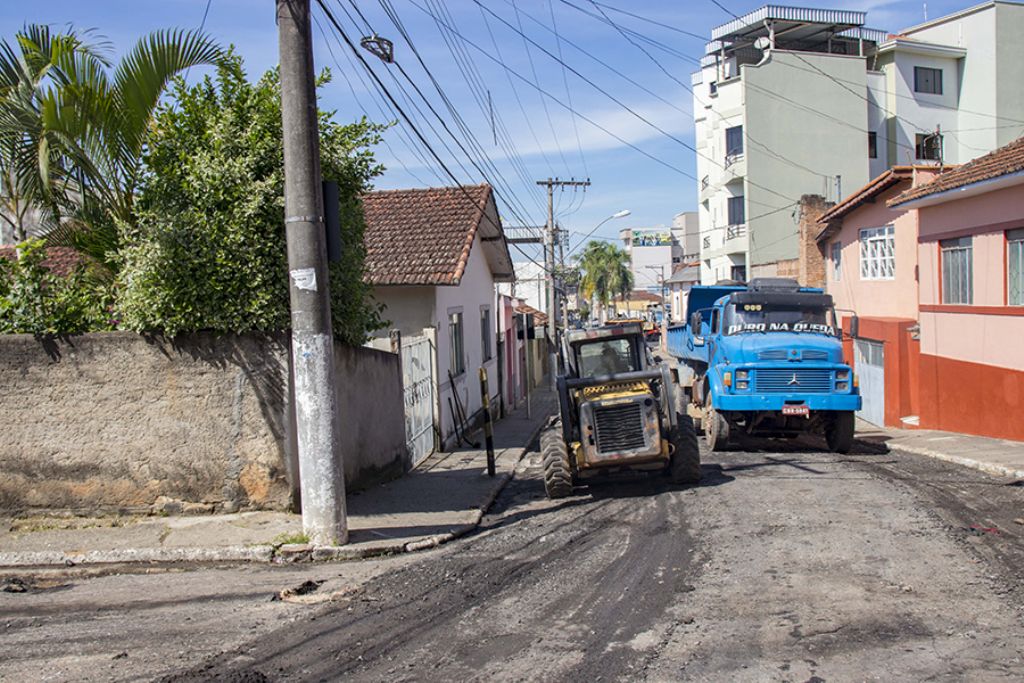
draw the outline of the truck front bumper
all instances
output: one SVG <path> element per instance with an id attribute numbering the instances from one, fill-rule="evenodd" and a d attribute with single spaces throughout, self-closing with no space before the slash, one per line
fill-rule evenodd
<path id="1" fill-rule="evenodd" d="M 784 404 L 804 404 L 812 411 L 855 411 L 861 409 L 862 401 L 860 394 L 777 394 L 765 395 L 717 394 L 712 396 L 715 410 L 743 412 L 766 411 L 780 412 Z"/>

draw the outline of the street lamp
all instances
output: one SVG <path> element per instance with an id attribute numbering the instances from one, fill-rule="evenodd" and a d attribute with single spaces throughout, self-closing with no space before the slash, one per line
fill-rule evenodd
<path id="1" fill-rule="evenodd" d="M 584 236 L 576 246 L 569 250 L 568 254 L 570 254 L 577 249 L 605 223 L 611 220 L 625 217 L 630 215 L 631 211 L 627 209 L 623 209 L 607 217 L 597 224 L 597 226 Z"/>

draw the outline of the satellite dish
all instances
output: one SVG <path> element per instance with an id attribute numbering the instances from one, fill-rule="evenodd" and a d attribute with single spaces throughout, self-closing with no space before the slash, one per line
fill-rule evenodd
<path id="1" fill-rule="evenodd" d="M 754 46 L 758 49 L 762 50 L 766 50 L 770 47 L 771 43 L 770 39 L 765 36 L 761 36 L 754 41 Z"/>

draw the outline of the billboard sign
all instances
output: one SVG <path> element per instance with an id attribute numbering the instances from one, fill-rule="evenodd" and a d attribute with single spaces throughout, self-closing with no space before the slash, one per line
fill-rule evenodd
<path id="1" fill-rule="evenodd" d="M 657 247 L 672 246 L 672 235 L 670 230 L 658 230 L 654 231 L 648 230 L 634 230 L 632 237 L 632 247 Z"/>

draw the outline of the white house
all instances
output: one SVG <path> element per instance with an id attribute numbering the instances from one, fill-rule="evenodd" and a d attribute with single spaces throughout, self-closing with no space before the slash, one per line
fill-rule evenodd
<path id="1" fill-rule="evenodd" d="M 497 359 L 498 306 L 495 283 L 513 279 L 512 263 L 490 185 L 485 185 L 369 192 L 363 199 L 366 222 L 366 277 L 374 287 L 374 297 L 385 306 L 384 316 L 391 324 L 370 343 L 377 348 L 392 348 L 394 331 L 400 338 L 406 394 L 407 437 L 416 462 L 426 456 L 437 444 L 448 448 L 456 441 L 456 427 L 479 416 L 482 405 L 478 369 L 487 369 L 491 399 L 498 401 L 500 374 L 506 366 Z"/>
<path id="2" fill-rule="evenodd" d="M 896 33 L 867 27 L 865 11 L 767 5 L 714 28 L 699 69 L 692 77 L 697 157 L 702 282 L 788 274 L 797 257 L 798 239 L 794 210 L 802 195 L 817 194 L 835 202 L 892 166 L 925 163 L 961 163 L 1010 142 L 1019 133 L 1024 114 L 1024 50 L 1020 38 L 1024 25 L 1024 3 L 991 0 Z"/>

